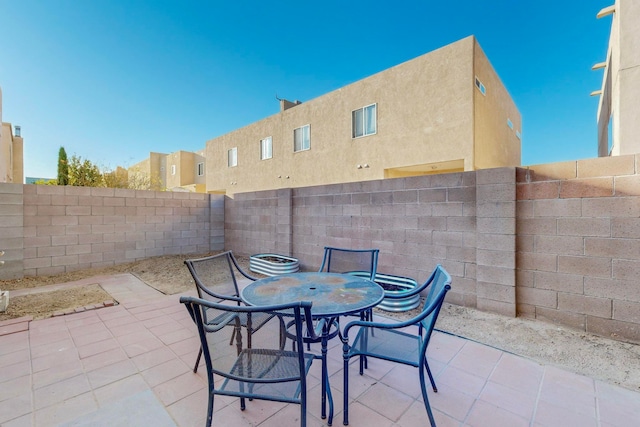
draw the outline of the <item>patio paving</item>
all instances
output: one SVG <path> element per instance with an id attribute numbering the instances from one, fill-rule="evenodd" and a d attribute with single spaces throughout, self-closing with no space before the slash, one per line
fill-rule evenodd
<path id="1" fill-rule="evenodd" d="M 196 328 L 177 295 L 164 296 L 129 274 L 91 278 L 90 283 L 98 282 L 121 304 L 32 322 L 27 327 L 0 336 L 0 425 L 4 427 L 27 426 L 203 426 L 206 414 L 207 395 L 206 370 L 203 366 L 196 375 L 191 370 L 199 348 Z M 428 392 L 438 426 L 581 426 L 607 427 L 640 426 L 640 393 L 534 361 L 446 333 L 435 332 L 427 355 L 438 386 L 438 393 Z M 408 427 L 429 425 L 421 398 L 417 369 L 371 359 L 364 376 L 358 375 L 357 368 L 350 369 L 350 425 Z M 238 399 L 216 397 L 213 425 L 278 427 L 298 425 L 299 406 L 253 400 L 248 402 L 246 411 L 240 411 Z M 333 426 L 342 425 L 342 354 L 339 340 L 332 340 L 329 350 L 329 367 L 336 410 Z M 308 426 L 326 426 L 326 420 L 320 419 L 320 363 L 314 363 L 309 381 Z"/>

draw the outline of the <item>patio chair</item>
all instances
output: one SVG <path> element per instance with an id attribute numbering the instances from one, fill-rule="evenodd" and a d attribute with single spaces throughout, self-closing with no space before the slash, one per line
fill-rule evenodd
<path id="1" fill-rule="evenodd" d="M 379 251 L 378 249 L 346 249 L 326 246 L 324 249 L 324 256 L 319 272 L 330 272 L 350 274 L 366 278 L 373 281 L 376 275 Z M 359 313 L 361 319 L 370 320 L 372 315 L 372 309 Z"/>
<path id="2" fill-rule="evenodd" d="M 268 306 L 248 306 L 224 305 L 193 297 L 182 296 L 180 300 L 186 307 L 197 326 L 207 370 L 208 390 L 209 394 L 206 426 L 211 426 L 214 412 L 214 396 L 219 395 L 239 397 L 241 410 L 245 409 L 245 399 L 256 399 L 301 404 L 300 426 L 306 426 L 307 392 L 306 376 L 314 359 L 313 355 L 305 353 L 301 337 L 305 334 L 312 337 L 315 333 L 309 322 L 305 322 L 304 318 L 310 318 L 311 302 L 300 302 Z M 259 316 L 270 319 L 268 323 L 264 325 L 265 331 L 257 336 L 253 347 L 249 347 L 247 342 L 243 341 L 241 332 L 243 318 Z M 282 335 L 279 340 L 273 338 L 282 331 L 284 320 L 294 319 L 297 341 L 296 351 L 286 351 Z M 226 342 L 234 329 L 237 351 L 230 351 Z M 216 312 L 217 318 L 225 320 L 214 324 L 206 321 L 207 313 L 212 311 Z"/>
<path id="3" fill-rule="evenodd" d="M 438 392 L 426 358 L 426 350 L 435 324 L 446 294 L 451 288 L 451 276 L 438 264 L 427 281 L 420 288 L 431 287 L 421 313 L 406 321 L 395 323 L 384 323 L 364 321 L 353 321 L 346 325 L 342 334 L 344 370 L 344 404 L 343 421 L 344 425 L 348 425 L 348 394 L 349 376 L 348 372 L 350 359 L 356 356 L 360 358 L 360 376 L 363 372 L 364 358 L 375 358 L 408 365 L 419 368 L 419 376 L 423 400 L 431 425 L 436 426 L 428 400 L 425 381 L 425 370 L 428 375 L 434 392 Z M 349 335 L 352 329 L 356 332 L 353 344 L 349 345 Z M 413 328 L 407 328 L 417 326 L 417 331 Z"/>
<path id="4" fill-rule="evenodd" d="M 225 302 L 235 302 L 238 306 L 243 303 L 239 295 L 239 290 L 237 280 L 243 277 L 252 281 L 258 280 L 244 272 L 230 250 L 216 255 L 195 259 L 189 259 L 184 261 L 195 282 L 199 297 L 205 300 L 218 303 Z M 242 313 L 238 315 L 242 326 L 247 330 L 247 344 L 251 346 L 251 335 L 262 327 L 271 317 L 261 314 Z M 227 320 L 223 317 L 219 318 L 215 315 L 210 314 L 205 311 L 204 318 L 206 323 L 211 326 Z M 202 354 L 202 347 L 199 352 L 192 372 L 196 373 Z M 234 337 L 232 334 L 229 344 L 233 342 Z"/>

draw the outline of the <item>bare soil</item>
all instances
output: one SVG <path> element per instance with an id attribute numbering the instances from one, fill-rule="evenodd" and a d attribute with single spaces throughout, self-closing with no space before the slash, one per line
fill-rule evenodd
<path id="1" fill-rule="evenodd" d="M 522 318 L 509 318 L 468 308 L 445 304 L 438 320 L 437 328 L 445 332 L 457 335 L 547 364 L 555 365 L 585 375 L 640 392 L 640 345 L 597 336 L 550 323 Z M 194 288 L 193 281 L 184 263 L 184 259 L 210 255 L 204 254 L 196 256 L 175 255 L 151 258 L 136 262 L 98 269 L 84 270 L 47 277 L 28 277 L 16 280 L 0 281 L 0 290 L 14 290 L 75 281 L 99 275 L 126 273 L 133 274 L 149 285 L 166 294 L 177 294 Z M 0 320 L 31 314 L 35 317 L 45 317 L 60 310 L 100 303 L 112 298 L 97 285 L 89 285 L 84 287 L 11 298 L 8 313 L 0 313 Z M 394 318 L 407 318 L 416 312 L 400 313 L 390 313 L 376 309 L 377 314 Z M 249 272 L 249 257 L 237 257 L 240 265 Z"/>

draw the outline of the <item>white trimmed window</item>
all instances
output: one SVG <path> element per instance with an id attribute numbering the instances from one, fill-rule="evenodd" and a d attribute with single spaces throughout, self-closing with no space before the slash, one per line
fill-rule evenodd
<path id="1" fill-rule="evenodd" d="M 171 175 L 175 175 L 176 173 L 176 165 L 171 165 Z"/>
<path id="2" fill-rule="evenodd" d="M 371 105 L 352 111 L 352 138 L 356 138 L 374 134 L 377 132 L 377 104 L 371 104 Z"/>
<path id="3" fill-rule="evenodd" d="M 263 139 L 260 141 L 260 155 L 261 160 L 270 159 L 272 158 L 272 137 L 268 137 Z"/>
<path id="4" fill-rule="evenodd" d="M 475 80 L 475 85 L 480 92 L 484 95 L 486 95 L 486 89 L 484 85 L 479 79 L 476 75 Z"/>
<path id="5" fill-rule="evenodd" d="M 237 147 L 235 147 L 228 150 L 228 167 L 233 167 L 237 166 Z"/>
<path id="6" fill-rule="evenodd" d="M 204 174 L 204 162 L 201 162 L 197 164 L 197 175 L 199 176 L 203 176 Z"/>
<path id="7" fill-rule="evenodd" d="M 294 152 L 302 151 L 310 149 L 310 125 L 307 125 L 294 129 Z"/>

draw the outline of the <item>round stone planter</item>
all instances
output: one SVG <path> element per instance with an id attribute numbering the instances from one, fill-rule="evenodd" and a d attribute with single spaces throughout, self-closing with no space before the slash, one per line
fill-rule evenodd
<path id="1" fill-rule="evenodd" d="M 249 267 L 252 272 L 263 274 L 267 276 L 272 276 L 290 273 L 294 273 L 299 271 L 299 263 L 298 259 L 282 255 L 267 253 L 263 254 L 257 254 L 250 256 L 250 262 Z"/>
<path id="2" fill-rule="evenodd" d="M 397 296 L 412 290 L 419 285 L 415 280 L 405 277 L 382 274 L 378 273 L 376 276 L 375 281 L 385 289 L 385 295 L 392 295 Z M 384 298 L 382 302 L 376 307 L 389 312 L 402 312 L 411 310 L 418 307 L 420 304 L 420 294 L 409 297 L 396 299 Z"/>

